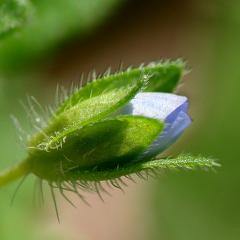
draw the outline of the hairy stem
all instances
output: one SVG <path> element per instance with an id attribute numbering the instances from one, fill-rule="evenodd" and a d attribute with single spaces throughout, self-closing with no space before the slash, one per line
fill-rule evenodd
<path id="1" fill-rule="evenodd" d="M 13 181 L 19 179 L 19 178 L 24 176 L 28 174 L 29 174 L 29 163 L 28 165 L 27 161 L 23 161 L 1 172 L 0 173 L 0 187 L 4 186 Z"/>

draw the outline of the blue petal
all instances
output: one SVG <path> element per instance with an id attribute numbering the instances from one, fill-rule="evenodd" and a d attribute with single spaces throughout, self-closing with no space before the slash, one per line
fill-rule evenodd
<path id="1" fill-rule="evenodd" d="M 188 107 L 188 101 L 186 97 L 173 94 L 165 93 L 149 93 L 140 93 L 135 96 L 136 97 L 129 102 L 118 114 L 123 114 L 138 115 L 147 117 L 154 118 L 164 121 L 165 125 L 164 129 L 161 133 L 149 148 L 144 152 L 140 158 L 152 156 L 158 154 L 163 151 L 176 141 L 177 139 L 190 124 L 191 120 L 187 113 Z"/>
<path id="2" fill-rule="evenodd" d="M 139 115 L 158 119 L 162 121 L 171 122 L 176 118 L 177 114 L 181 111 L 186 111 L 188 106 L 187 98 L 183 96 L 179 96 L 174 94 L 162 93 L 154 93 L 148 92 L 146 93 L 140 93 L 136 95 L 134 99 L 133 99 L 121 110 L 120 114 L 124 114 Z"/>
<path id="3" fill-rule="evenodd" d="M 159 154 L 173 144 L 184 131 L 191 123 L 191 119 L 185 112 L 181 111 L 177 116 L 175 120 L 172 124 L 168 125 L 166 125 L 163 131 L 157 138 L 149 148 L 145 151 L 141 157 L 150 157 Z"/>

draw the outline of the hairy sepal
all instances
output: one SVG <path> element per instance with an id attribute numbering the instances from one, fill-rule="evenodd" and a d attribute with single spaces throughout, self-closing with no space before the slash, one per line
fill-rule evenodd
<path id="1" fill-rule="evenodd" d="M 78 169 L 71 170 L 72 180 L 93 181 L 105 181 L 115 179 L 126 176 L 127 177 L 133 174 L 137 174 L 139 176 L 144 178 L 150 176 L 158 176 L 159 171 L 166 170 L 173 170 L 180 169 L 193 170 L 199 168 L 212 169 L 221 165 L 215 161 L 217 160 L 211 158 L 207 158 L 202 156 L 193 156 L 189 154 L 181 154 L 176 157 L 161 158 L 161 157 L 138 162 L 138 161 L 128 163 L 124 165 L 119 165 L 110 171 L 108 170 L 103 170 L 95 169 L 94 171 L 84 170 L 86 171 L 81 171 Z"/>
<path id="2" fill-rule="evenodd" d="M 103 77 L 104 78 L 97 79 L 83 87 L 78 90 L 61 104 L 57 109 L 56 114 L 63 112 L 72 107 L 89 98 L 90 94 L 93 97 L 100 95 L 104 92 L 108 92 L 116 89 L 139 80 L 149 80 L 145 82 L 145 86 L 144 90 L 149 92 L 153 91 L 166 92 L 173 92 L 182 76 L 185 68 L 184 62 L 180 60 L 175 61 L 153 62 L 145 66 L 140 66 L 137 68 L 130 68 L 125 71 Z"/>
<path id="3" fill-rule="evenodd" d="M 151 63 L 145 66 L 141 66 L 134 69 L 128 69 L 127 71 L 109 75 L 93 81 L 81 88 L 77 90 L 66 99 L 57 109 L 48 127 L 37 134 L 32 138 L 29 144 L 30 147 L 40 147 L 42 148 L 49 145 L 48 142 L 57 139 L 62 139 L 67 134 L 83 126 L 103 119 L 123 106 L 133 98 L 140 90 L 153 91 L 172 92 L 178 83 L 183 73 L 185 64 L 180 60 L 175 61 L 170 61 Z"/>
<path id="4" fill-rule="evenodd" d="M 112 119 L 105 120 L 87 125 L 67 134 L 60 139 L 51 142 L 48 147 L 48 151 L 33 149 L 30 153 L 29 162 L 31 166 L 31 171 L 38 176 L 49 181 L 58 182 L 71 180 L 76 171 L 87 171 L 89 172 L 99 170 L 112 172 L 118 167 L 137 160 L 139 155 L 153 142 L 163 129 L 164 125 L 163 123 L 157 120 L 143 117 L 133 116 L 119 116 Z"/>
<path id="5" fill-rule="evenodd" d="M 105 94 L 113 94 L 117 91 L 122 91 L 120 90 L 126 91 L 127 96 L 127 89 L 137 88 L 137 92 L 139 89 L 139 87 L 143 87 L 144 82 L 148 81 L 148 76 L 140 71 L 133 70 L 131 71 L 122 72 L 115 74 L 109 75 L 92 81 L 88 83 L 83 87 L 77 90 L 59 106 L 56 112 L 56 115 L 60 114 L 74 107 L 91 98 L 95 98 Z M 134 97 L 134 93 L 129 96 Z"/>
<path id="6" fill-rule="evenodd" d="M 174 92 L 182 77 L 185 72 L 185 64 L 181 59 L 174 61 L 167 61 L 156 63 L 154 62 L 149 64 L 143 69 L 145 74 L 149 75 L 149 80 L 147 85 L 145 89 L 146 92 L 170 92 L 168 93 Z"/>
<path id="7" fill-rule="evenodd" d="M 116 111 L 131 100 L 143 87 L 144 83 L 147 79 L 146 75 L 137 76 L 133 75 L 127 77 L 123 74 L 117 78 L 111 77 L 95 81 L 87 85 L 68 98 L 56 112 L 48 127 L 37 134 L 32 138 L 29 144 L 30 147 L 40 148 L 47 151 L 52 142 L 59 142 L 68 134 L 88 124 L 99 121 L 107 117 L 112 113 Z"/>

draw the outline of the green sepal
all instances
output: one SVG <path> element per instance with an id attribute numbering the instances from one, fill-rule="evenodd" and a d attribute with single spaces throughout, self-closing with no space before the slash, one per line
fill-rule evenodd
<path id="1" fill-rule="evenodd" d="M 143 87 L 144 82 L 148 80 L 147 76 L 143 73 L 139 71 L 128 71 L 110 75 L 94 80 L 88 83 L 84 86 L 78 90 L 68 98 L 60 105 L 56 111 L 56 116 L 78 105 L 87 100 L 107 94 L 114 94 L 115 96 L 115 91 L 121 91 L 122 93 L 127 95 L 128 90 L 133 88 L 139 91 L 141 87 Z M 128 97 L 129 98 L 133 97 L 135 92 Z"/>
<path id="2" fill-rule="evenodd" d="M 86 125 L 103 119 L 115 112 L 133 98 L 143 87 L 147 90 L 156 91 L 173 91 L 181 76 L 185 65 L 179 60 L 171 62 L 169 61 L 157 63 L 152 63 L 144 67 L 140 67 L 135 69 L 129 69 L 126 71 L 103 77 L 87 84 L 87 85 L 79 89 L 61 104 L 56 111 L 54 117 L 50 122 L 48 127 L 41 132 L 33 136 L 29 144 L 30 147 L 37 147 L 40 145 L 46 145 L 46 142 L 53 141 L 59 141 L 64 138 L 64 136 Z"/>
<path id="3" fill-rule="evenodd" d="M 182 76 L 184 71 L 185 65 L 180 59 L 175 61 L 155 62 L 157 63 L 152 62 L 144 67 L 140 67 L 131 69 L 104 77 L 87 84 L 87 85 L 77 91 L 61 104 L 57 110 L 55 114 L 59 114 L 67 110 L 92 96 L 93 97 L 98 96 L 104 92 L 108 92 L 111 91 L 138 80 L 139 79 L 145 79 L 145 86 L 144 90 L 150 92 L 158 91 L 161 92 L 173 92 Z"/>
<path id="4" fill-rule="evenodd" d="M 144 69 L 144 73 L 149 75 L 149 79 L 148 84 L 146 88 L 145 87 L 145 91 L 150 92 L 174 92 L 185 71 L 185 63 L 181 60 L 178 60 L 174 61 L 168 61 L 157 63 L 152 63 L 145 67 Z"/>
<path id="5" fill-rule="evenodd" d="M 75 169 L 71 171 L 72 180 L 93 181 L 102 181 L 114 179 L 133 174 L 140 174 L 145 172 L 148 175 L 152 176 L 157 174 L 158 170 L 166 170 L 187 169 L 192 170 L 198 168 L 204 168 L 206 169 L 218 167 L 221 165 L 215 161 L 215 159 L 203 157 L 204 156 L 193 156 L 189 154 L 181 154 L 174 158 L 169 157 L 167 158 L 159 158 L 151 159 L 147 161 L 139 162 L 131 162 L 128 164 L 123 165 L 119 165 L 113 169 L 109 170 L 98 170 L 100 169 L 82 171 L 78 169 Z"/>
<path id="6" fill-rule="evenodd" d="M 146 79 L 145 75 L 128 74 L 124 74 L 116 76 L 111 76 L 90 83 L 68 98 L 59 108 L 50 122 L 47 128 L 33 137 L 28 145 L 31 147 L 36 147 L 44 142 L 53 141 L 58 141 L 63 138 L 68 134 L 86 125 L 103 119 L 115 112 L 133 98 L 142 88 Z"/>
<path id="7" fill-rule="evenodd" d="M 94 123 L 76 130 L 63 136 L 61 140 L 52 139 L 45 148 L 45 150 L 34 149 L 30 152 L 29 161 L 31 165 L 30 170 L 40 177 L 52 181 L 62 181 L 72 179 L 72 171 L 83 171 L 87 170 L 95 172 L 95 169 L 102 169 L 111 171 L 117 167 L 137 160 L 138 156 L 151 144 L 160 133 L 164 127 L 163 123 L 157 120 L 143 117 L 133 116 L 119 116 L 114 118 Z"/>

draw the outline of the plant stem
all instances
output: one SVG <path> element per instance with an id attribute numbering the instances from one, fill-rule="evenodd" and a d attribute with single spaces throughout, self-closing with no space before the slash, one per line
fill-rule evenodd
<path id="1" fill-rule="evenodd" d="M 29 169 L 29 165 L 27 161 L 23 161 L 19 163 L 10 168 L 5 170 L 1 172 L 0 173 L 0 187 L 4 186 L 13 181 L 30 173 Z"/>

